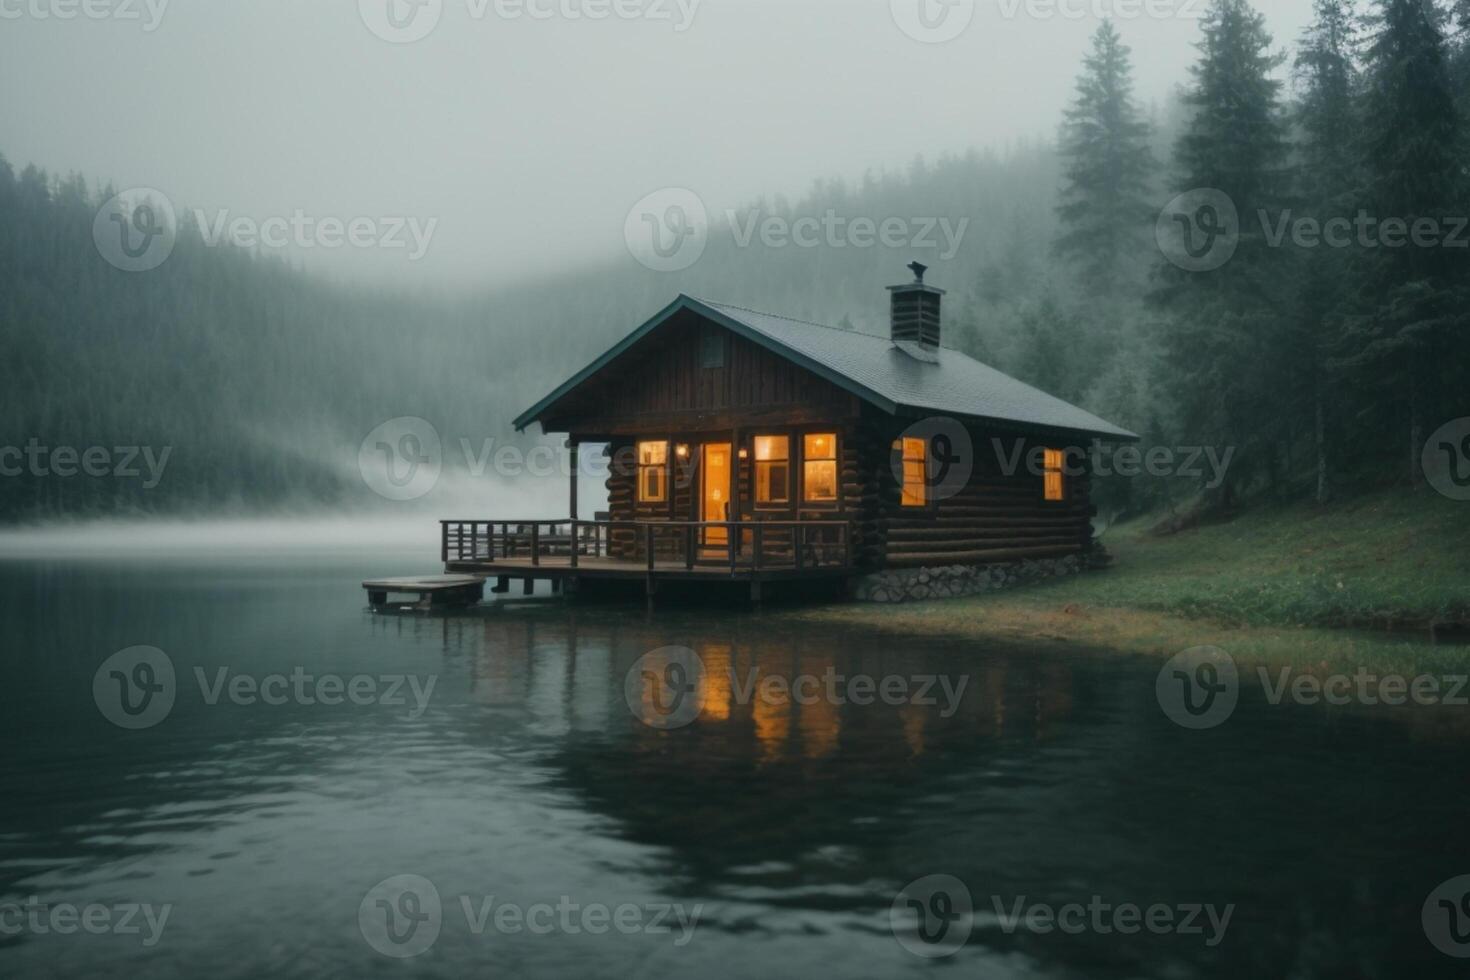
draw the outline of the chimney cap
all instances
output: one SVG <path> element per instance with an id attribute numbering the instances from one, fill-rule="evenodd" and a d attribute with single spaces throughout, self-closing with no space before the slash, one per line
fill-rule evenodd
<path id="1" fill-rule="evenodd" d="M 944 295 L 946 291 L 940 288 L 929 285 L 924 282 L 924 276 L 930 267 L 916 260 L 906 267 L 913 272 L 915 277 L 912 282 L 887 287 L 891 292 L 902 293 L 922 292 L 940 296 Z"/>

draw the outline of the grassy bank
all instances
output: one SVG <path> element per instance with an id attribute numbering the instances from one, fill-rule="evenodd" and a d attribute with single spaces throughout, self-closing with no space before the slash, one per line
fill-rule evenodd
<path id="1" fill-rule="evenodd" d="M 1470 623 L 1470 503 L 1450 501 L 1430 491 L 1377 494 L 1324 508 L 1307 505 L 1257 508 L 1232 520 L 1158 537 L 1141 524 L 1113 530 L 1103 538 L 1116 563 L 1106 571 L 994 595 L 901 606 L 856 605 L 794 613 L 805 618 L 828 618 L 910 633 L 934 633 L 983 639 L 1064 643 L 1167 656 L 1192 645 L 1215 644 L 1248 661 L 1334 669 L 1362 663 L 1382 668 L 1423 667 L 1470 661 L 1470 647 L 1430 646 L 1430 624 Z"/>

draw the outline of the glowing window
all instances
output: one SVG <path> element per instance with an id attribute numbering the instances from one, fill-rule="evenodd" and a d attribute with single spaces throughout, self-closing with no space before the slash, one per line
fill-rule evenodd
<path id="1" fill-rule="evenodd" d="M 756 436 L 754 440 L 755 460 L 755 499 L 757 504 L 784 504 L 789 502 L 790 450 L 789 436 Z"/>
<path id="2" fill-rule="evenodd" d="M 803 497 L 806 502 L 835 502 L 837 498 L 836 436 L 834 432 L 804 435 L 803 476 Z"/>
<path id="3" fill-rule="evenodd" d="M 927 502 L 927 444 L 924 438 L 904 437 L 898 447 L 902 453 L 902 471 L 903 477 L 901 503 L 903 507 L 924 507 Z"/>
<path id="4" fill-rule="evenodd" d="M 638 473 L 638 501 L 646 503 L 659 503 L 667 501 L 668 483 L 668 441 L 644 441 L 637 444 Z"/>
<path id="5" fill-rule="evenodd" d="M 1064 454 L 1062 450 L 1046 449 L 1044 453 L 1044 488 L 1046 501 L 1061 501 L 1065 500 L 1064 481 Z"/>

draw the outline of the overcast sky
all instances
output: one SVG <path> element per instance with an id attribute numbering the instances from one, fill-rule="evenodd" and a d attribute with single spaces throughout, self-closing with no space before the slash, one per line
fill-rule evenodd
<path id="1" fill-rule="evenodd" d="M 1134 51 L 1140 98 L 1161 98 L 1186 76 L 1201 0 L 535 0 L 0 0 L 0 149 L 10 160 L 163 191 L 177 207 L 262 221 L 272 216 L 414 218 L 422 231 L 437 218 L 422 259 L 406 229 L 404 249 L 315 250 L 306 260 L 321 269 L 365 271 L 394 280 L 496 282 L 618 252 L 629 207 L 645 195 L 666 186 L 689 187 L 716 212 L 768 193 L 800 194 L 819 176 L 859 177 L 866 168 L 903 168 L 913 157 L 1052 136 L 1101 6 L 1111 10 Z M 1310 15 L 1310 0 L 1272 0 L 1263 6 L 1279 46 L 1291 44 Z"/>

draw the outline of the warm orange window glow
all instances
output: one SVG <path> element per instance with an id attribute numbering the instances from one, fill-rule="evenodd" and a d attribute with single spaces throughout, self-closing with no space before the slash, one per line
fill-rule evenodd
<path id="1" fill-rule="evenodd" d="M 1064 454 L 1061 450 L 1046 449 L 1044 453 L 1044 485 L 1046 501 L 1061 501 L 1065 499 L 1063 478 Z"/>
<path id="2" fill-rule="evenodd" d="M 638 501 L 645 503 L 661 503 L 667 501 L 668 483 L 668 441 L 644 441 L 637 444 L 638 473 Z"/>
<path id="3" fill-rule="evenodd" d="M 822 433 L 804 435 L 803 480 L 803 498 L 809 502 L 836 502 L 837 495 L 836 433 Z"/>
<path id="4" fill-rule="evenodd" d="M 903 482 L 901 504 L 905 507 L 924 507 L 927 502 L 927 444 L 925 439 L 921 438 L 906 437 L 901 440 Z"/>
<path id="5" fill-rule="evenodd" d="M 790 450 L 790 440 L 788 436 L 756 436 L 754 440 L 755 458 L 755 500 L 758 505 L 785 504 L 789 502 Z"/>

